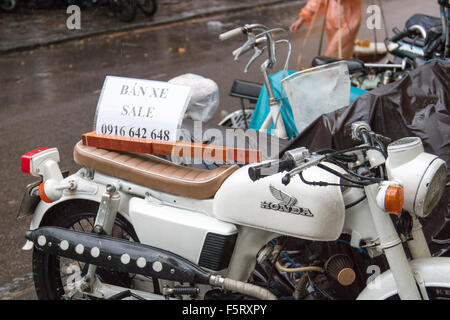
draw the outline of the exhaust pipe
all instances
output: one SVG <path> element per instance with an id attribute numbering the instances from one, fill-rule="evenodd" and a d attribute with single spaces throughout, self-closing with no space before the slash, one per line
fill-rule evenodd
<path id="1" fill-rule="evenodd" d="M 212 285 L 227 290 L 238 292 L 264 300 L 273 300 L 277 297 L 266 289 L 255 285 L 215 275 L 182 257 L 168 251 L 147 245 L 111 237 L 107 235 L 100 235 L 93 233 L 85 233 L 57 227 L 42 227 L 26 232 L 26 238 L 34 243 L 36 248 L 47 253 L 102 267 L 108 270 L 139 274 L 155 278 L 173 281 Z"/>
<path id="2" fill-rule="evenodd" d="M 134 273 L 161 279 L 182 282 L 208 284 L 211 274 L 205 270 L 182 257 L 168 251 L 142 244 L 116 238 L 105 235 L 99 235 L 92 233 L 85 233 L 57 227 L 40 227 L 38 229 L 26 232 L 26 238 L 34 243 L 36 248 L 50 254 L 72 259 L 78 261 L 103 267 L 107 269 L 121 272 Z"/>

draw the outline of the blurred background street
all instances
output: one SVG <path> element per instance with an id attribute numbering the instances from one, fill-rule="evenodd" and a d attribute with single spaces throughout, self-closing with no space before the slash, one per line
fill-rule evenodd
<path id="1" fill-rule="evenodd" d="M 157 13 L 150 18 L 139 13 L 133 22 L 127 24 L 110 17 L 102 8 L 97 11 L 91 8 L 81 11 L 81 30 L 67 30 L 65 4 L 49 10 L 40 10 L 26 3 L 14 13 L 0 13 L 0 151 L 0 200 L 3 205 L 0 215 L 0 299 L 35 299 L 31 270 L 31 252 L 21 250 L 30 219 L 16 221 L 16 216 L 26 185 L 35 179 L 20 172 L 20 156 L 40 146 L 58 147 L 61 157 L 60 166 L 73 172 L 78 169 L 72 158 L 73 147 L 85 132 L 91 131 L 98 98 L 106 75 L 110 75 L 166 81 L 181 74 L 194 73 L 214 80 L 220 88 L 220 108 L 211 121 L 217 124 L 224 112 L 238 109 L 239 101 L 228 96 L 233 80 L 238 79 L 263 82 L 256 63 L 247 75 L 242 72 L 249 58 L 244 57 L 238 62 L 233 61 L 232 51 L 245 41 L 244 36 L 223 42 L 217 39 L 220 33 L 248 23 L 262 23 L 268 26 L 289 28 L 305 1 L 241 0 L 213 0 L 161 1 Z M 410 0 L 383 0 L 388 35 L 392 35 L 392 27 L 403 28 L 405 21 L 416 12 L 439 17 L 439 8 L 436 1 Z M 298 55 L 302 54 L 302 64 L 307 68 L 318 53 L 321 25 L 320 21 L 312 30 L 306 46 L 301 45 L 308 29 L 304 26 L 299 33 L 289 35 L 293 45 L 290 68 L 295 69 Z M 368 1 L 364 1 L 362 22 L 358 39 L 373 39 L 373 31 L 366 27 Z M 279 69 L 284 64 L 286 49 L 281 47 L 278 53 Z M 385 29 L 377 30 L 377 41 L 384 39 Z"/>

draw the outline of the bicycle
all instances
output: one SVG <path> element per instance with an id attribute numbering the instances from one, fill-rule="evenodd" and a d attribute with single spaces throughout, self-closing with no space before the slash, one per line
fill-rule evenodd
<path id="1" fill-rule="evenodd" d="M 263 53 L 267 48 L 268 57 L 261 65 L 260 69 L 263 74 L 264 83 L 268 91 L 270 111 L 265 120 L 258 131 L 266 132 L 274 122 L 273 134 L 281 138 L 287 138 L 286 128 L 281 114 L 282 102 L 276 98 L 272 84 L 270 80 L 268 71 L 272 69 L 276 66 L 275 47 L 277 43 L 285 42 L 289 45 L 289 50 L 284 70 L 287 70 L 287 64 L 289 60 L 291 49 L 290 43 L 288 39 L 274 40 L 273 33 L 281 31 L 287 33 L 286 29 L 280 28 L 274 28 L 270 29 L 262 24 L 251 24 L 228 31 L 220 35 L 219 39 L 223 41 L 242 34 L 247 35 L 247 41 L 240 47 L 232 52 L 235 60 L 237 60 L 243 55 L 253 50 L 254 54 L 250 59 L 245 68 L 244 72 L 247 73 L 251 66 Z M 246 123 L 253 113 L 244 111 L 244 119 Z M 261 32 L 256 35 L 255 32 Z M 225 122 L 225 119 L 220 122 Z"/>
<path id="2" fill-rule="evenodd" d="M 158 6 L 157 5 L 157 1 L 155 0 L 137 0 L 137 5 L 140 10 L 148 17 L 149 17 L 155 14 L 157 10 Z"/>
<path id="3" fill-rule="evenodd" d="M 6 12 L 11 12 L 15 10 L 17 8 L 18 2 L 17 0 L 1 0 L 0 3 L 0 9 Z"/>

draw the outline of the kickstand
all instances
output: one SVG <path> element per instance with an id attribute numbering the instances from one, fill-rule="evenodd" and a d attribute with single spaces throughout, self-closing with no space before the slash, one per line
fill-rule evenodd
<path id="1" fill-rule="evenodd" d="M 122 300 L 125 298 L 129 297 L 133 297 L 139 300 L 146 300 L 146 299 L 136 294 L 135 294 L 129 290 L 125 290 L 107 298 L 106 300 Z"/>

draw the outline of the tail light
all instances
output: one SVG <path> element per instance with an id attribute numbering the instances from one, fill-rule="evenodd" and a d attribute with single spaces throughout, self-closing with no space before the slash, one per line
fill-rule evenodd
<path id="1" fill-rule="evenodd" d="M 59 154 L 57 148 L 51 148 L 45 147 L 43 148 L 39 148 L 22 155 L 21 160 L 21 171 L 27 174 L 38 176 L 43 176 L 47 174 L 49 170 L 46 170 L 46 165 L 47 167 L 51 161 L 56 164 L 60 161 Z"/>
<path id="2" fill-rule="evenodd" d="M 25 154 L 21 158 L 21 168 L 22 172 L 36 176 L 42 176 L 43 180 L 39 187 L 38 192 L 42 201 L 49 203 L 58 200 L 62 197 L 62 190 L 65 188 L 70 188 L 70 186 L 63 182 L 63 177 L 58 164 L 59 160 L 60 160 L 57 148 L 49 148 L 45 147 L 36 149 Z"/>
<path id="3" fill-rule="evenodd" d="M 46 150 L 51 149 L 47 147 L 42 147 L 44 148 L 39 148 L 31 151 L 21 156 L 21 170 L 22 172 L 27 174 L 31 174 L 31 163 L 33 156 L 34 156 Z"/>

